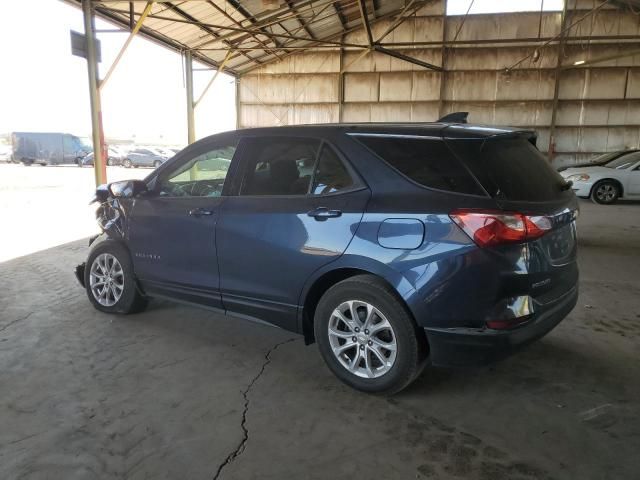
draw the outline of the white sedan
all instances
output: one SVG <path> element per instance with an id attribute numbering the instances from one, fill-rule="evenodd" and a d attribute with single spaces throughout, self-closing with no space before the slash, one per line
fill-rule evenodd
<path id="1" fill-rule="evenodd" d="M 612 204 L 620 198 L 631 199 L 640 199 L 640 152 L 632 152 L 621 156 L 602 166 L 568 168 L 560 173 L 566 181 L 573 182 L 572 188 L 578 197 L 591 198 L 594 202 L 602 204 Z"/>

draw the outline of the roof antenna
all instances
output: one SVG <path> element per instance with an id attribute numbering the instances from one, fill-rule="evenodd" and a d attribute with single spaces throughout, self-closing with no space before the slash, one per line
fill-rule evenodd
<path id="1" fill-rule="evenodd" d="M 467 119 L 469 112 L 454 112 L 444 116 L 437 121 L 440 123 L 459 123 L 464 124 L 468 123 Z"/>

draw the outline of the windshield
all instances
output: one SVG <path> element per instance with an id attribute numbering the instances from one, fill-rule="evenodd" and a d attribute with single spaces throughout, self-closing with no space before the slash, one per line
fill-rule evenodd
<path id="1" fill-rule="evenodd" d="M 605 153 L 597 156 L 589 160 L 587 163 L 604 163 L 619 155 L 619 152 L 608 152 L 610 153 Z"/>
<path id="2" fill-rule="evenodd" d="M 605 164 L 604 166 L 608 168 L 617 169 L 627 169 L 633 165 L 639 160 L 637 155 L 629 154 L 630 155 L 625 155 L 612 161 Z"/>

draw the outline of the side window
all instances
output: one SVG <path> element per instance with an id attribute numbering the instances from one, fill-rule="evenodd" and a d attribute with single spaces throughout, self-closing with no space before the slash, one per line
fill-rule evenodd
<path id="1" fill-rule="evenodd" d="M 250 196 L 277 195 L 304 195 L 308 193 L 320 144 L 320 140 L 296 138 L 267 137 L 250 139 L 247 143 L 247 147 L 243 155 L 247 160 L 240 195 Z"/>
<path id="2" fill-rule="evenodd" d="M 387 163 L 407 177 L 417 183 L 429 188 L 466 194 L 485 195 L 472 176 L 450 151 L 443 141 L 424 138 L 413 138 L 389 136 L 370 136 L 358 135 L 354 137 Z"/>
<path id="3" fill-rule="evenodd" d="M 320 195 L 335 192 L 349 188 L 353 185 L 353 181 L 343 164 L 332 149 L 324 144 L 320 154 L 314 177 L 314 181 L 311 193 L 315 195 Z"/>
<path id="4" fill-rule="evenodd" d="M 225 180 L 237 146 L 233 144 L 212 149 L 192 159 L 168 174 L 159 184 L 158 190 L 160 196 L 183 197 L 215 197 L 221 195 Z"/>

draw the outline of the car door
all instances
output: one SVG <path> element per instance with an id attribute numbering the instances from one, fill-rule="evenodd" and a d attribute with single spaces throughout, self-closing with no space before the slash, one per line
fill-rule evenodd
<path id="1" fill-rule="evenodd" d="M 340 257 L 353 237 L 361 219 L 370 195 L 368 188 L 332 146 L 321 139 L 271 136 L 246 138 L 241 143 L 241 161 L 236 195 L 229 196 L 222 205 L 220 220 L 217 227 L 217 239 L 223 304 L 227 310 L 269 322 L 295 331 L 298 300 L 304 283 L 315 270 Z"/>
<path id="2" fill-rule="evenodd" d="M 216 229 L 228 174 L 236 149 L 236 139 L 224 137 L 215 141 L 186 151 L 169 166 L 161 170 L 156 179 L 150 182 L 151 190 L 147 195 L 135 199 L 129 224 L 129 243 L 135 271 L 145 290 L 154 293 L 221 308 L 220 287 L 216 246 Z"/>
<path id="3" fill-rule="evenodd" d="M 638 162 L 629 169 L 626 183 L 625 194 L 631 196 L 640 196 L 640 152 L 637 152 L 628 156 L 634 160 Z"/>

